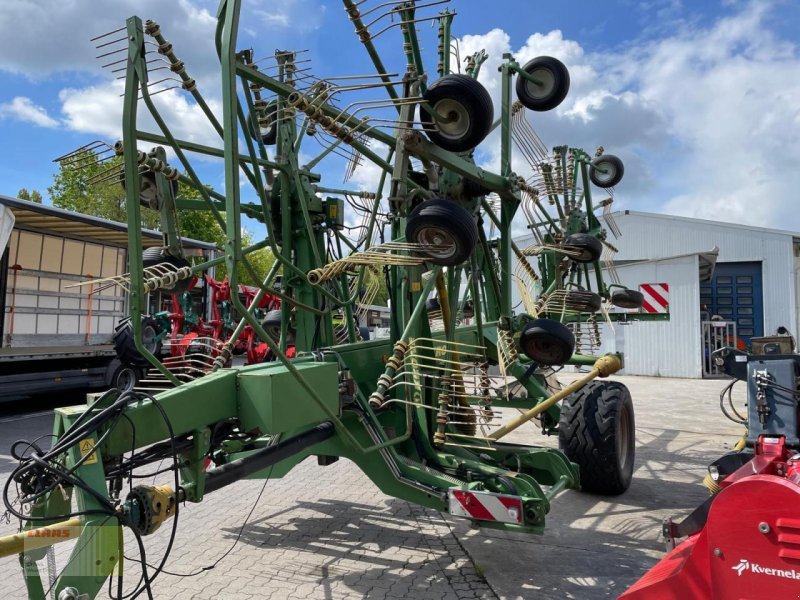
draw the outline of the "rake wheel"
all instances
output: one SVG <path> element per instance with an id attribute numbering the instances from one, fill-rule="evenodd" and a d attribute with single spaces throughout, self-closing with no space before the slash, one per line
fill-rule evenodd
<path id="1" fill-rule="evenodd" d="M 425 91 L 424 98 L 433 109 L 445 121 L 437 121 L 424 106 L 420 108 L 420 119 L 428 131 L 428 136 L 437 146 L 453 152 L 464 152 L 472 149 L 483 141 L 491 129 L 494 116 L 492 100 L 487 90 L 476 80 L 468 76 L 459 74 L 451 74 L 438 79 Z"/>
<path id="2" fill-rule="evenodd" d="M 592 160 L 589 170 L 589 176 L 592 182 L 597 186 L 601 188 L 610 188 L 615 186 L 622 180 L 624 173 L 624 164 L 617 156 L 609 154 L 598 156 Z"/>
<path id="3" fill-rule="evenodd" d="M 173 256 L 167 252 L 166 248 L 160 247 L 151 247 L 145 249 L 142 254 L 142 261 L 144 269 L 150 267 L 163 263 L 167 263 L 178 269 L 191 266 L 186 258 Z M 192 277 L 179 280 L 170 288 L 164 288 L 177 293 L 181 293 L 189 289 L 192 282 Z"/>
<path id="4" fill-rule="evenodd" d="M 443 249 L 433 249 L 424 251 L 430 257 L 429 261 L 435 264 L 449 266 L 460 264 L 469 258 L 479 241 L 477 224 L 472 214 L 458 204 L 443 198 L 433 198 L 422 203 L 412 210 L 408 217 L 406 227 L 406 239 L 410 242 L 431 246 L 441 246 Z"/>
<path id="5" fill-rule="evenodd" d="M 565 364 L 572 356 L 575 349 L 575 336 L 566 326 L 559 322 L 551 319 L 540 318 L 530 321 L 520 335 L 519 345 L 526 356 L 537 363 L 550 366 Z"/>
<path id="6" fill-rule="evenodd" d="M 527 108 L 531 110 L 541 112 L 550 110 L 558 106 L 565 98 L 570 88 L 570 78 L 568 70 L 562 62 L 550 56 L 541 56 L 533 59 L 524 65 L 523 70 L 539 81 L 539 85 L 522 77 L 518 76 L 516 84 L 516 91 L 519 101 Z"/>

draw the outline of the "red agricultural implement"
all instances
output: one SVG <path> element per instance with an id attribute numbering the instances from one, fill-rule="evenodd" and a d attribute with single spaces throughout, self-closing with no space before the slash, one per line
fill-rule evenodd
<path id="1" fill-rule="evenodd" d="M 185 379 L 192 379 L 211 370 L 214 362 L 219 356 L 224 343 L 233 337 L 238 319 L 234 312 L 231 297 L 232 291 L 227 277 L 220 281 L 205 273 L 204 280 L 210 291 L 209 304 L 210 319 L 205 319 L 195 308 L 195 301 L 190 291 L 196 287 L 197 278 L 192 278 L 184 291 L 174 289 L 169 297 L 169 310 L 164 310 L 152 316 L 143 316 L 142 323 L 144 337 L 151 352 L 160 358 L 166 368 Z M 252 306 L 255 315 L 269 331 L 279 337 L 281 317 L 280 300 L 277 296 L 267 293 L 259 294 L 259 289 L 238 284 L 239 295 L 244 301 L 246 306 Z M 246 365 L 262 363 L 270 359 L 269 348 L 255 333 L 252 327 L 247 323 L 233 345 L 233 354 L 239 355 L 246 354 Z M 134 367 L 146 367 L 146 361 L 134 346 L 130 319 L 124 319 L 118 326 L 114 339 L 115 349 L 122 363 Z M 290 357 L 294 355 L 294 349 L 292 345 L 286 350 Z"/>
<path id="2" fill-rule="evenodd" d="M 800 597 L 800 441 L 798 437 L 798 376 L 800 372 L 800 356 L 792 353 L 794 344 L 789 335 L 782 340 L 768 341 L 757 348 L 762 354 L 753 355 L 726 348 L 715 358 L 726 373 L 736 378 L 721 394 L 721 406 L 725 415 L 747 426 L 747 433 L 734 452 L 725 455 L 710 465 L 706 483 L 713 494 L 680 524 L 666 518 L 663 530 L 670 552 L 620 598 L 627 600 L 702 600 L 758 599 L 781 600 Z M 737 413 L 729 391 L 738 380 L 747 381 L 747 415 Z"/>

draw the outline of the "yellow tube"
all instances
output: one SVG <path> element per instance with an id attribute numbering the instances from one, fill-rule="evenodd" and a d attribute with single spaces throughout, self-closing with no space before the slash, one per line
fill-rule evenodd
<path id="1" fill-rule="evenodd" d="M 0 558 L 22 553 L 26 551 L 47 547 L 58 543 L 79 537 L 82 523 L 80 518 L 76 517 L 68 520 L 6 536 L 0 537 Z"/>
<path id="2" fill-rule="evenodd" d="M 499 428 L 488 436 L 496 441 L 548 409 L 567 396 L 578 390 L 597 377 L 605 377 L 619 371 L 622 367 L 622 363 L 619 357 L 613 354 L 608 354 L 598 359 L 589 373 L 558 391 L 548 398 Z"/>

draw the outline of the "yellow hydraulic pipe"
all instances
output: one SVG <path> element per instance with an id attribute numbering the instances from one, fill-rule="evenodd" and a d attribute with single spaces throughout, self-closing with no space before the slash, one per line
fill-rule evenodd
<path id="1" fill-rule="evenodd" d="M 548 409 L 567 396 L 578 390 L 597 377 L 606 377 L 622 369 L 622 362 L 617 354 L 608 354 L 597 359 L 589 373 L 558 391 L 548 398 L 501 427 L 488 436 L 493 440 L 497 440 L 529 421 Z"/>
<path id="2" fill-rule="evenodd" d="M 80 518 L 76 517 L 68 520 L 6 536 L 0 537 L 0 558 L 10 556 L 32 550 L 47 547 L 62 542 L 79 537 L 82 523 Z"/>

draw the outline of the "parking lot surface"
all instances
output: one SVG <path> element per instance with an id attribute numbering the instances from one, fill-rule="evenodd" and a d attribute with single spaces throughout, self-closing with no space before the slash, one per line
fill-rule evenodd
<path id="1" fill-rule="evenodd" d="M 700 483 L 708 463 L 732 448 L 742 431 L 719 413 L 719 393 L 725 382 L 618 376 L 632 391 L 637 419 L 637 458 L 633 484 L 626 494 L 612 499 L 565 490 L 554 500 L 545 532 L 541 537 L 474 528 L 463 521 L 383 495 L 354 465 L 344 459 L 324 468 L 309 458 L 281 480 L 238 482 L 195 505 L 187 504 L 180 512 L 177 537 L 166 570 L 154 583 L 155 598 L 244 600 L 270 598 L 281 599 L 411 598 L 420 600 L 565 598 L 588 599 L 617 597 L 664 554 L 659 530 L 663 516 L 685 515 L 708 496 Z M 0 419 L 0 484 L 4 483 L 14 463 L 7 453 L 11 443 L 18 438 L 32 439 L 50 431 L 53 417 L 48 412 Z M 25 588 L 16 558 L 0 559 L 0 598 L 25 598 Z M 558 440 L 543 437 L 531 424 L 510 435 L 509 441 L 555 446 Z M 159 562 L 170 530 L 169 524 L 146 539 L 150 564 Z M 129 590 L 137 582 L 138 566 L 128 560 L 126 570 Z M 68 560 L 69 544 L 60 544 L 55 554 L 59 569 Z M 16 522 L 0 522 L 0 535 L 15 531 Z M 130 545 L 125 555 L 136 558 L 135 546 Z M 574 375 L 560 377 L 568 382 Z"/>

